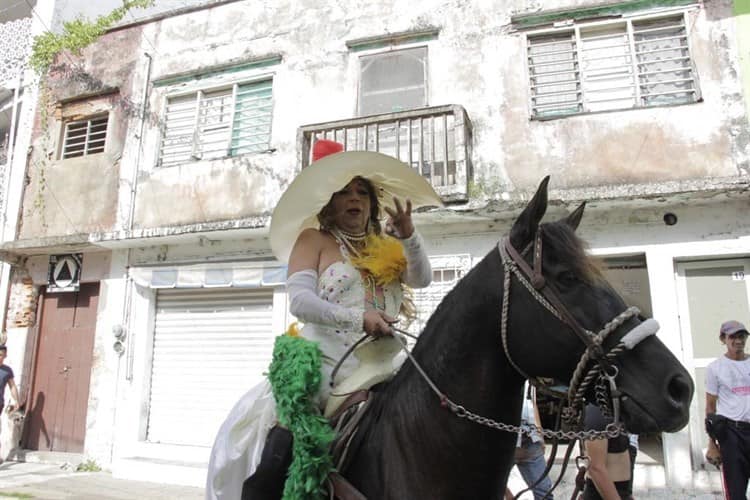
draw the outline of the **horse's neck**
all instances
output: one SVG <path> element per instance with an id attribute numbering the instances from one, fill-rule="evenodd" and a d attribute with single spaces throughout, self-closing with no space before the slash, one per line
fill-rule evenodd
<path id="1" fill-rule="evenodd" d="M 432 381 L 451 399 L 477 400 L 477 407 L 492 407 L 494 402 L 501 401 L 493 395 L 501 394 L 507 397 L 519 393 L 523 380 L 507 359 L 502 344 L 500 328 L 503 279 L 499 256 L 492 252 L 468 274 L 464 279 L 444 300 L 432 316 L 414 351 L 414 357 Z M 400 392 L 410 393 L 421 387 L 425 393 L 430 393 L 424 377 L 407 361 L 401 374 L 396 378 L 395 397 Z M 433 391 L 431 397 L 436 397 Z"/>
<path id="2" fill-rule="evenodd" d="M 510 468 L 517 435 L 463 420 L 440 404 L 440 397 L 431 386 L 455 403 L 473 412 L 503 423 L 518 424 L 522 378 L 508 362 L 501 345 L 499 290 L 486 290 L 488 278 L 492 286 L 502 287 L 502 277 L 480 268 L 475 270 L 473 281 L 459 285 L 437 310 L 414 351 L 414 355 L 429 380 L 407 360 L 401 371 L 386 390 L 381 393 L 368 419 L 367 449 L 353 473 L 367 476 L 367 467 L 383 468 L 368 474 L 389 479 L 396 477 L 408 482 L 407 476 L 428 477 L 437 483 L 444 481 L 443 476 L 462 474 L 465 480 L 480 484 L 476 488 L 488 487 L 485 482 L 493 481 L 493 486 Z"/>

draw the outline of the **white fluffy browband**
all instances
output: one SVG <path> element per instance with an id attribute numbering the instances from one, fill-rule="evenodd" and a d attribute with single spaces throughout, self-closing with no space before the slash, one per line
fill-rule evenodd
<path id="1" fill-rule="evenodd" d="M 628 350 L 632 350 L 636 345 L 649 336 L 653 335 L 659 330 L 659 325 L 657 321 L 650 318 L 641 323 L 625 335 L 621 340 L 621 341 Z"/>

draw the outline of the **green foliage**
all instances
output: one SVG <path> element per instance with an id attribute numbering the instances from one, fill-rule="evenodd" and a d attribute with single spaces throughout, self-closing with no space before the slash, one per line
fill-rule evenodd
<path id="1" fill-rule="evenodd" d="M 321 416 L 314 402 L 314 397 L 319 389 L 321 378 L 321 353 L 317 344 L 300 337 L 281 335 L 275 341 L 273 358 L 269 371 L 269 377 L 277 407 L 279 423 L 287 428 L 293 433 L 293 457 L 286 482 L 283 496 L 283 500 L 310 500 L 322 498 L 326 478 L 333 469 L 333 463 L 329 451 L 329 447 L 334 437 L 333 432 L 326 419 Z"/>
<path id="2" fill-rule="evenodd" d="M 75 54 L 80 54 L 81 50 L 92 43 L 114 24 L 122 19 L 128 11 L 134 8 L 145 8 L 153 5 L 154 0 L 123 0 L 123 5 L 115 9 L 107 15 L 99 16 L 94 22 L 80 17 L 64 23 L 62 33 L 46 32 L 36 37 L 33 44 L 30 60 L 31 67 L 40 74 L 47 70 L 53 62 L 55 57 L 63 50 L 67 50 Z"/>
<path id="3" fill-rule="evenodd" d="M 79 463 L 76 468 L 76 472 L 99 472 L 103 469 L 92 459 L 87 460 L 87 461 Z"/>

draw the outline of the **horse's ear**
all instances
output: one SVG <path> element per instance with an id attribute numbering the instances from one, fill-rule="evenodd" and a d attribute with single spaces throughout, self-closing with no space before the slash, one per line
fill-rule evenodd
<path id="1" fill-rule="evenodd" d="M 549 176 L 546 176 L 541 182 L 534 196 L 516 220 L 513 225 L 510 232 L 510 243 L 520 252 L 525 246 L 534 236 L 538 226 L 547 209 L 548 196 L 547 196 Z"/>
<path id="2" fill-rule="evenodd" d="M 571 212 L 563 221 L 575 231 L 578 227 L 581 221 L 586 203 L 584 200 L 573 212 Z"/>

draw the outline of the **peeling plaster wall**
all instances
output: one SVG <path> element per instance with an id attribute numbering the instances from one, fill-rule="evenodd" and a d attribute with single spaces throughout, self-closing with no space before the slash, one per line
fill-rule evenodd
<path id="1" fill-rule="evenodd" d="M 18 239 L 30 239 L 116 230 L 118 215 L 118 191 L 122 184 L 120 165 L 130 123 L 139 121 L 130 119 L 133 112 L 130 89 L 133 70 L 133 59 L 137 59 L 138 28 L 133 28 L 131 32 L 115 32 L 105 35 L 94 45 L 84 50 L 81 58 L 65 52 L 57 57 L 46 83 L 46 97 L 40 97 L 40 105 L 46 109 L 36 116 L 26 186 L 24 191 L 21 223 L 18 232 Z M 66 122 L 84 119 L 103 113 L 109 113 L 105 152 L 61 160 L 61 146 Z"/>
<path id="2" fill-rule="evenodd" d="M 487 2 L 430 3 L 356 2 L 343 6 L 282 2 L 256 10 L 243 1 L 169 18 L 144 26 L 143 34 L 159 52 L 153 67 L 153 78 L 201 71 L 227 62 L 280 53 L 282 61 L 270 70 L 274 79 L 274 107 L 271 146 L 275 152 L 169 168 L 157 168 L 158 132 L 150 127 L 137 189 L 135 227 L 151 227 L 252 216 L 270 212 L 288 180 L 296 172 L 296 129 L 301 125 L 351 117 L 355 114 L 359 53 L 348 50 L 344 41 L 434 26 L 441 28 L 437 40 L 428 42 L 429 105 L 456 103 L 465 106 L 474 126 L 474 181 L 485 195 L 531 189 L 547 172 L 555 175 L 555 187 L 560 189 L 744 175 L 750 153 L 745 145 L 746 119 L 738 74 L 730 1 L 713 2 L 689 14 L 692 52 L 697 67 L 704 101 L 691 105 L 590 114 L 543 122 L 529 120 L 524 36 L 510 28 L 510 16 L 539 9 L 520 2 L 509 2 L 503 7 Z M 151 109 L 161 109 L 165 96 L 156 89 L 151 95 Z M 555 8 L 578 8 L 592 2 L 558 2 Z"/>
<path id="3" fill-rule="evenodd" d="M 690 105 L 589 114 L 547 121 L 529 120 L 525 35 L 511 26 L 511 16 L 550 9 L 579 8 L 597 4 L 590 1 L 562 1 L 555 4 L 469 1 L 399 3 L 354 1 L 346 5 L 282 1 L 259 8 L 250 2 L 238 1 L 121 28 L 109 33 L 84 53 L 85 69 L 107 86 L 119 89 L 121 97 L 137 107 L 146 88 L 150 115 L 141 138 L 140 120 L 116 107 L 124 150 L 105 161 L 113 170 L 103 169 L 106 186 L 84 210 L 75 211 L 77 190 L 71 187 L 61 202 L 67 217 L 57 213 L 54 199 L 47 203 L 47 229 L 33 210 L 33 167 L 24 210 L 23 238 L 108 230 L 155 228 L 242 219 L 270 214 L 285 187 L 297 171 L 297 127 L 355 116 L 360 52 L 348 49 L 345 41 L 433 27 L 440 29 L 437 39 L 415 44 L 428 46 L 428 105 L 459 104 L 465 107 L 473 124 L 473 194 L 485 198 L 522 199 L 544 174 L 553 174 L 555 189 L 600 188 L 615 185 L 748 176 L 750 141 L 739 73 L 736 29 L 730 0 L 711 2 L 688 13 L 691 47 L 704 101 Z M 273 119 L 269 152 L 158 168 L 159 116 L 166 100 L 166 87 L 152 83 L 171 76 L 196 74 L 273 54 L 281 55 L 281 61 L 258 72 L 273 77 Z M 81 84 L 53 87 L 58 95 L 68 97 L 82 94 Z M 145 54 L 154 57 L 149 73 Z M 137 191 L 132 207 L 130 189 Z M 116 195 L 109 180 L 118 183 Z"/>
<path id="4" fill-rule="evenodd" d="M 24 195 L 23 216 L 19 232 L 20 240 L 47 236 L 86 233 L 112 229 L 115 219 L 118 182 L 118 161 L 124 133 L 116 117 L 110 116 L 104 153 L 60 160 L 59 145 L 49 145 L 45 152 L 39 147 L 35 148 L 27 175 L 28 180 Z M 50 117 L 50 137 L 63 137 L 63 120 L 85 119 L 109 109 L 108 99 L 99 99 L 67 106 Z"/>
<path id="5" fill-rule="evenodd" d="M 689 40 L 704 102 L 689 105 L 588 114 L 548 121 L 530 121 L 528 107 L 528 85 L 522 65 L 525 49 L 520 35 L 506 37 L 498 54 L 504 59 L 503 67 L 518 66 L 519 72 L 505 73 L 503 127 L 501 138 L 506 170 L 514 185 L 518 187 L 531 185 L 545 173 L 550 173 L 567 188 L 625 183 L 638 183 L 747 175 L 748 155 L 736 126 L 747 123 L 744 109 L 736 104 L 742 102 L 741 88 L 737 76 L 734 43 L 736 37 L 729 2 L 708 2 L 703 10 L 691 11 L 686 20 L 691 33 Z"/>
<path id="6" fill-rule="evenodd" d="M 737 43 L 738 47 L 740 65 L 743 84 L 743 91 L 745 98 L 746 113 L 750 118 L 750 2 L 747 0 L 734 0 L 734 14 L 736 22 Z"/>

